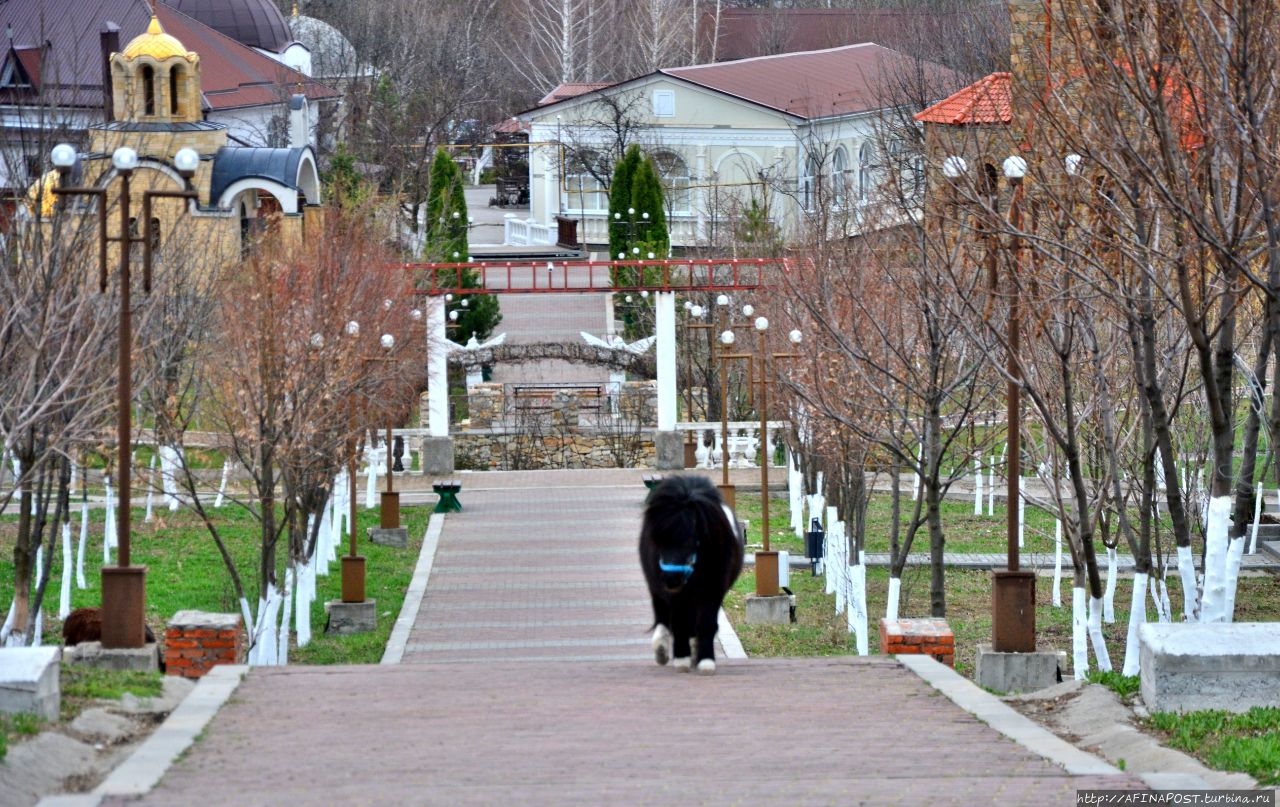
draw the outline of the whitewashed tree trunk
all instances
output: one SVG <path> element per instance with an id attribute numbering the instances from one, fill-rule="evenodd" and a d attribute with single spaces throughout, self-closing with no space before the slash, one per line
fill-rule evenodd
<path id="1" fill-rule="evenodd" d="M 1263 503 L 1263 486 L 1260 481 L 1257 486 L 1255 498 L 1255 507 L 1252 521 L 1248 553 L 1252 554 L 1256 551 L 1257 539 Z"/>
<path id="2" fill-rule="evenodd" d="M 87 501 L 83 501 L 81 506 L 80 525 L 80 531 L 75 561 L 76 569 L 76 584 L 78 589 L 83 590 L 87 588 L 84 566 L 89 530 L 89 506 Z"/>
<path id="3" fill-rule="evenodd" d="M 1088 620 L 1088 629 L 1090 641 L 1100 672 L 1110 672 L 1112 668 L 1101 627 L 1103 604 L 1101 598 L 1090 598 Z"/>
<path id="4" fill-rule="evenodd" d="M 42 645 L 43 612 L 43 608 L 39 608 L 36 612 L 30 646 L 34 647 Z M 44 549 L 43 545 L 39 545 L 37 549 L 35 561 L 37 572 L 37 588 L 45 583 L 44 563 L 43 561 Z"/>
<path id="5" fill-rule="evenodd" d="M 331 557 L 336 554 L 334 546 L 332 507 L 332 496 L 323 509 L 320 527 L 317 536 L 317 543 L 312 556 L 312 563 L 315 575 L 328 576 L 329 571 L 328 564 Z"/>
<path id="6" fill-rule="evenodd" d="M 912 501 L 916 501 L 919 497 L 922 479 L 919 472 L 919 468 L 923 461 L 924 445 L 922 441 L 917 457 L 916 469 L 913 472 Z"/>
<path id="7" fill-rule="evenodd" d="M 161 445 L 158 449 L 160 456 L 162 487 L 165 503 L 170 511 L 176 511 L 180 503 L 176 474 L 177 470 L 182 467 L 184 460 L 180 447 L 169 445 Z"/>
<path id="8" fill-rule="evenodd" d="M 242 596 L 239 601 L 246 636 L 255 637 L 255 624 L 249 602 L 247 598 Z"/>
<path id="9" fill-rule="evenodd" d="M 1242 564 L 1245 539 L 1242 537 L 1231 541 L 1227 551 L 1226 590 L 1226 599 L 1223 612 L 1225 622 L 1234 622 L 1234 609 L 1240 571 Z"/>
<path id="10" fill-rule="evenodd" d="M 1024 548 L 1025 526 L 1025 500 L 1020 493 L 1017 505 L 1018 509 L 1018 528 L 1017 532 L 1018 536 L 1018 548 Z M 1020 491 L 1022 490 L 1020 485 Z"/>
<path id="11" fill-rule="evenodd" d="M 994 505 L 995 489 L 996 462 L 994 454 L 991 459 L 991 463 L 988 475 L 987 506 L 987 513 L 990 517 L 995 515 Z"/>
<path id="12" fill-rule="evenodd" d="M 1184 619 L 1188 622 L 1196 622 L 1199 609 L 1199 595 L 1197 580 L 1191 548 L 1181 546 L 1177 547 L 1178 570 L 1182 586 L 1184 600 L 1183 605 Z"/>
<path id="13" fill-rule="evenodd" d="M 1107 559 L 1106 582 L 1104 593 L 1102 619 L 1107 624 L 1114 624 L 1115 620 L 1114 611 L 1114 598 L 1117 585 L 1118 569 L 1118 554 L 1116 549 L 1107 547 Z"/>
<path id="14" fill-rule="evenodd" d="M 1140 625 L 1147 621 L 1145 604 L 1148 585 L 1148 575 L 1144 573 L 1136 573 L 1133 583 L 1131 602 L 1122 673 L 1126 676 L 1137 676 L 1140 672 L 1140 658 L 1139 631 Z"/>
<path id="15" fill-rule="evenodd" d="M 16 600 L 11 603 L 5 622 L 0 627 L 0 647 L 18 647 L 22 646 L 21 635 L 13 632 L 13 626 L 15 614 Z"/>
<path id="16" fill-rule="evenodd" d="M 257 630 L 253 647 L 249 655 L 249 664 L 253 666 L 275 666 L 278 662 L 278 621 L 282 598 L 278 588 L 269 584 L 266 599 L 260 598 L 258 607 Z"/>
<path id="17" fill-rule="evenodd" d="M 983 475 L 980 456 L 975 454 L 973 459 L 974 471 L 974 515 L 982 516 L 983 510 Z"/>
<path id="18" fill-rule="evenodd" d="M 1172 611 L 1166 583 L 1163 576 L 1154 578 L 1150 581 L 1151 597 L 1156 613 L 1158 623 L 1172 623 Z"/>
<path id="19" fill-rule="evenodd" d="M 290 633 L 291 612 L 290 608 L 292 603 L 297 598 L 296 571 L 296 563 L 291 560 L 286 568 L 285 587 L 282 596 L 280 620 L 277 636 L 278 646 L 276 656 L 276 665 L 283 666 L 288 665 L 288 653 Z"/>
<path id="20" fill-rule="evenodd" d="M 868 618 L 866 599 L 865 574 L 865 564 L 859 561 L 852 569 L 852 583 L 850 595 L 850 629 L 856 631 L 856 645 L 859 656 L 869 655 Z"/>
<path id="21" fill-rule="evenodd" d="M 789 450 L 787 458 L 787 470 L 788 493 L 792 527 L 797 537 L 803 539 L 806 531 L 806 522 L 804 510 L 804 503 L 803 476 L 800 472 L 794 455 Z M 699 445 L 703 442 L 699 438 Z"/>
<path id="22" fill-rule="evenodd" d="M 901 579 L 898 577 L 890 577 L 889 581 L 886 608 L 885 619 L 891 621 L 898 620 L 900 601 Z"/>
<path id="23" fill-rule="evenodd" d="M 1204 589 L 1201 601 L 1200 622 L 1207 623 L 1226 621 L 1226 610 L 1228 579 L 1227 559 L 1228 545 L 1228 534 L 1232 501 L 1230 496 L 1216 496 L 1211 499 L 1208 507 L 1204 567 Z"/>
<path id="24" fill-rule="evenodd" d="M 1081 586 L 1073 586 L 1072 646 L 1073 650 L 1073 676 L 1075 680 L 1082 680 L 1086 678 L 1089 667 L 1088 656 L 1088 630 L 1086 600 L 1086 589 Z"/>
<path id="25" fill-rule="evenodd" d="M 1062 523 L 1060 519 L 1055 519 L 1055 556 L 1053 582 L 1053 586 L 1051 594 L 1051 603 L 1053 607 L 1061 607 L 1061 595 L 1060 590 L 1062 574 L 1062 562 L 1063 558 L 1062 547 Z"/>
<path id="26" fill-rule="evenodd" d="M 71 526 L 69 521 L 63 521 L 61 533 L 62 541 L 62 573 L 58 615 L 59 619 L 65 619 L 70 612 L 72 578 L 74 562 L 74 555 L 72 550 L 71 533 Z"/>
<path id="27" fill-rule="evenodd" d="M 109 477 L 105 483 L 106 492 L 103 552 L 103 567 L 111 564 L 110 555 L 111 549 L 116 546 L 116 533 L 115 508 Z"/>
<path id="28" fill-rule="evenodd" d="M 151 458 L 148 471 L 147 488 L 144 521 L 148 523 L 152 522 L 154 517 L 153 512 L 154 486 L 154 474 L 157 455 L 153 454 Z"/>
<path id="29" fill-rule="evenodd" d="M 224 459 L 224 465 L 222 470 L 220 483 L 214 504 L 215 509 L 223 507 L 230 466 L 230 459 Z"/>

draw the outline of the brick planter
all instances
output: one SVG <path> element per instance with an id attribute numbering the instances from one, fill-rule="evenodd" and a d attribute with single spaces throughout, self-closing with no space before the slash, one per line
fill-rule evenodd
<path id="1" fill-rule="evenodd" d="M 945 619 L 925 618 L 917 619 L 880 620 L 880 648 L 882 654 L 920 654 L 927 655 L 944 664 L 954 667 L 954 636 Z"/>
<path id="2" fill-rule="evenodd" d="M 189 610 L 176 613 L 166 628 L 164 657 L 166 674 L 199 679 L 215 665 L 240 663 L 243 649 L 241 618 L 238 614 L 208 613 Z"/>

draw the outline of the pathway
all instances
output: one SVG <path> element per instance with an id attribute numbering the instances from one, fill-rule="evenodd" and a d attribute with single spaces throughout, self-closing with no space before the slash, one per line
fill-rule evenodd
<path id="1" fill-rule="evenodd" d="M 140 802 L 109 796 L 104 804 L 188 805 L 469 804 L 632 804 L 781 802 L 794 805 L 847 803 L 1073 805 L 1079 787 L 1138 788 L 1144 784 L 1047 734 L 947 669 L 927 659 L 849 658 L 725 660 L 714 678 L 683 674 L 653 664 L 644 635 L 650 618 L 633 550 L 644 489 L 637 484 L 575 483 L 583 474 L 547 472 L 505 478 L 487 490 L 463 489 L 464 512 L 446 517 L 441 532 L 429 537 L 421 568 L 431 568 L 399 664 L 368 667 L 253 669 L 200 734 L 200 738 Z"/>

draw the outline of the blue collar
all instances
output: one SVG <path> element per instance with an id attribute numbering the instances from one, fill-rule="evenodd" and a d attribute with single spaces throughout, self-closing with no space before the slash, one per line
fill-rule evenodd
<path id="1" fill-rule="evenodd" d="M 697 558 L 697 554 L 695 552 L 689 559 L 688 564 L 669 564 L 659 561 L 660 571 L 667 574 L 682 573 L 686 582 L 692 575 Z"/>

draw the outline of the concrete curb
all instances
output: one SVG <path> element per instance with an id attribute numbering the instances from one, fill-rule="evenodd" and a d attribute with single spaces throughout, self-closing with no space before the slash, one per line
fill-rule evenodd
<path id="1" fill-rule="evenodd" d="M 190 746 L 236 689 L 249 669 L 246 665 L 223 665 L 215 667 L 199 681 L 193 690 L 149 737 L 90 794 L 48 796 L 39 802 L 39 807 L 95 807 L 107 796 L 143 796 L 157 785 L 175 759 Z"/>
<path id="2" fill-rule="evenodd" d="M 390 635 L 380 664 L 385 665 L 399 664 L 403 657 L 413 625 L 418 615 L 432 569 L 441 534 L 445 523 L 445 514 L 432 514 L 429 523 L 414 573 L 405 595 L 400 613 Z"/>
<path id="3" fill-rule="evenodd" d="M 732 625 L 728 619 L 725 611 L 721 609 L 718 615 L 718 629 L 717 636 L 727 659 L 744 659 L 748 657 L 742 644 Z"/>
<path id="4" fill-rule="evenodd" d="M 1060 766 L 1071 775 L 1120 775 L 1121 771 L 1108 763 L 1071 745 L 958 674 L 952 669 L 925 655 L 895 655 L 896 660 L 959 706 L 1018 744 Z"/>

